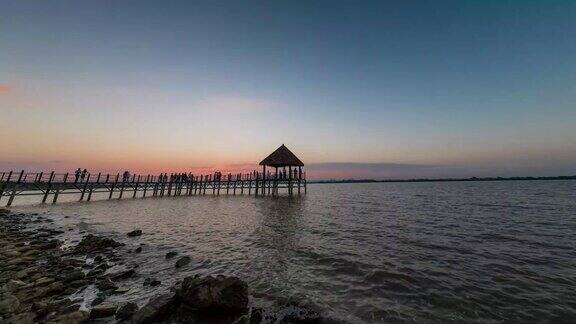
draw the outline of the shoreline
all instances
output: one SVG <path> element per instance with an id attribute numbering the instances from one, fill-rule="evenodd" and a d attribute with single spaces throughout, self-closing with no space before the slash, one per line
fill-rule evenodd
<path id="1" fill-rule="evenodd" d="M 320 313 L 300 305 L 286 305 L 287 312 L 274 312 L 255 307 L 251 302 L 248 285 L 236 277 L 193 275 L 179 281 L 167 290 L 160 286 L 162 278 L 144 278 L 144 286 L 159 288 L 147 302 L 139 306 L 136 302 L 130 300 L 128 286 L 141 278 L 139 264 L 129 264 L 127 254 L 142 251 L 141 245 L 133 250 L 130 246 L 105 236 L 95 235 L 80 231 L 81 239 L 75 246 L 60 239 L 67 229 L 56 227 L 52 220 L 37 213 L 13 213 L 5 209 L 0 209 L 0 322 L 5 323 L 196 323 L 268 323 L 272 322 L 293 323 L 317 323 L 332 322 L 322 318 Z M 191 258 L 168 252 L 164 260 L 160 260 L 177 268 L 187 266 Z M 127 237 L 138 237 L 142 231 L 127 232 Z M 127 296 L 121 303 L 115 296 Z"/>

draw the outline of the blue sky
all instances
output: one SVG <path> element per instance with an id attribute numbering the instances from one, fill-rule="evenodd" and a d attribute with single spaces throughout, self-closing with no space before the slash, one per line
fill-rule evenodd
<path id="1" fill-rule="evenodd" d="M 0 1 L 0 90 L 1 136 L 13 139 L 0 143 L 4 168 L 19 165 L 54 168 L 48 161 L 65 161 L 60 168 L 88 165 L 92 169 L 155 171 L 256 163 L 283 142 L 316 170 L 330 163 L 350 164 L 347 175 L 386 177 L 417 177 L 431 166 L 441 175 L 551 175 L 576 173 L 576 41 L 576 1 L 260 1 L 242 2 L 206 1 Z M 406 164 L 408 172 L 399 172 L 396 165 Z M 382 170 L 374 173 L 373 165 L 382 165 Z M 319 175 L 337 177 L 326 170 Z"/>

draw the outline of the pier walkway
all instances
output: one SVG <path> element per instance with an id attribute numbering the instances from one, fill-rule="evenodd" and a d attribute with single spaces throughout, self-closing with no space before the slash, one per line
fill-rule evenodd
<path id="1" fill-rule="evenodd" d="M 292 172 L 288 175 L 276 172 L 275 174 L 258 172 L 222 175 L 218 173 L 207 175 L 173 174 L 162 176 L 140 175 L 132 175 L 128 178 L 122 177 L 120 173 L 114 174 L 87 174 L 84 179 L 76 179 L 74 174 L 65 173 L 61 174 L 52 172 L 28 173 L 23 170 L 18 172 L 0 172 L 0 206 L 6 201 L 6 206 L 10 207 L 17 196 L 37 196 L 42 203 L 50 202 L 55 204 L 61 195 L 77 194 L 79 201 L 90 201 L 93 195 L 105 193 L 108 199 L 120 199 L 127 197 L 145 197 L 150 196 L 157 197 L 211 195 L 237 195 L 276 196 L 280 194 L 282 190 L 290 195 L 306 193 L 307 185 L 305 172 Z"/>

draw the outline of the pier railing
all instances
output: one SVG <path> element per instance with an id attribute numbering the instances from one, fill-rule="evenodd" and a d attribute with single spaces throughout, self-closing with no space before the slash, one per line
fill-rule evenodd
<path id="1" fill-rule="evenodd" d="M 289 195 L 305 193 L 307 189 L 306 172 L 271 173 L 253 172 L 248 173 L 222 174 L 218 172 L 207 174 L 195 175 L 191 173 L 164 173 L 159 175 L 115 174 L 68 173 L 40 172 L 34 173 L 22 171 L 16 171 L 0 172 L 0 204 L 3 197 L 9 197 L 5 206 L 11 206 L 16 196 L 29 196 L 33 195 L 42 196 L 42 204 L 51 198 L 52 203 L 56 203 L 60 194 L 78 194 L 80 201 L 85 200 L 90 201 L 94 193 L 108 193 L 108 199 L 116 198 L 121 199 L 130 192 L 133 198 L 151 196 L 155 197 L 211 194 L 216 195 L 224 194 L 228 195 L 245 194 L 259 196 L 277 196 L 283 188 Z"/>

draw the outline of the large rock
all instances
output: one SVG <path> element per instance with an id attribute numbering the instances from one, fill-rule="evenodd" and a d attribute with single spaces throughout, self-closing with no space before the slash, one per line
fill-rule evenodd
<path id="1" fill-rule="evenodd" d="M 20 306 L 20 302 L 18 298 L 13 295 L 9 294 L 4 294 L 6 295 L 0 296 L 0 315 L 4 315 L 13 313 L 19 310 Z"/>
<path id="2" fill-rule="evenodd" d="M 114 315 L 115 315 L 117 309 L 117 305 L 107 305 L 101 304 L 92 308 L 91 312 L 90 313 L 90 317 L 91 319 L 102 318 L 110 317 Z"/>
<path id="3" fill-rule="evenodd" d="M 191 258 L 187 256 L 184 256 L 177 260 L 176 265 L 175 263 L 176 268 L 180 268 L 183 267 L 191 262 Z"/>
<path id="4" fill-rule="evenodd" d="M 129 237 L 133 237 L 140 236 L 142 235 L 142 231 L 140 230 L 133 230 L 135 231 L 128 232 L 127 235 Z"/>
<path id="5" fill-rule="evenodd" d="M 133 315 L 131 321 L 132 324 L 140 324 L 153 323 L 157 322 L 164 317 L 173 312 L 177 305 L 176 299 L 174 293 L 169 293 L 167 294 L 161 295 L 153 298 L 144 306 Z"/>
<path id="6" fill-rule="evenodd" d="M 78 311 L 58 317 L 53 320 L 48 322 L 50 324 L 54 323 L 63 324 L 77 324 L 86 323 L 88 320 L 89 316 L 87 312 L 83 311 Z"/>
<path id="7" fill-rule="evenodd" d="M 74 249 L 74 253 L 90 253 L 99 252 L 109 248 L 113 248 L 118 247 L 124 245 L 110 238 L 101 237 L 89 234 L 85 236 Z"/>
<path id="8" fill-rule="evenodd" d="M 130 318 L 138 309 L 138 308 L 137 304 L 133 302 L 130 302 L 126 304 L 119 308 L 116 314 L 116 319 L 120 320 L 124 320 Z"/>
<path id="9" fill-rule="evenodd" d="M 185 278 L 180 289 L 178 291 L 178 295 L 181 299 L 182 303 L 191 308 L 201 312 L 217 312 L 238 313 L 243 312 L 247 309 L 248 303 L 248 287 L 246 283 L 235 277 L 218 276 L 214 277 L 210 276 L 204 277 L 195 276 Z"/>

